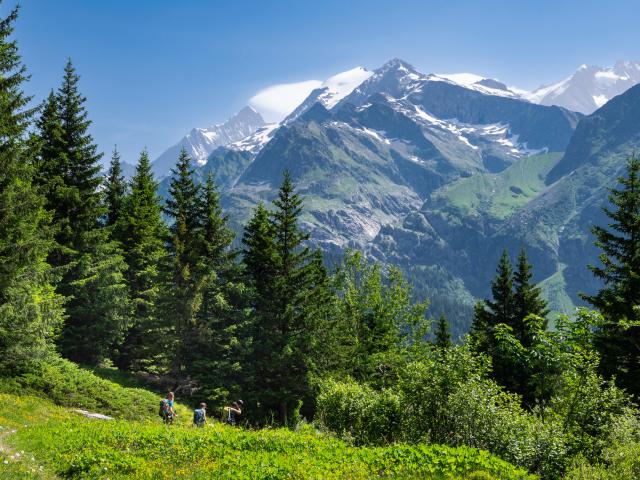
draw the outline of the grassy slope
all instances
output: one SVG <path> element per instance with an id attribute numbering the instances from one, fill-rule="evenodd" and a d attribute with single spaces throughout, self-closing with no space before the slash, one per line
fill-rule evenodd
<path id="1" fill-rule="evenodd" d="M 498 174 L 481 174 L 459 180 L 444 187 L 434 195 L 465 215 L 483 214 L 501 220 L 506 218 L 533 198 L 545 188 L 544 180 L 548 172 L 557 162 L 561 157 L 562 153 L 549 153 L 524 158 Z"/>
<path id="2" fill-rule="evenodd" d="M 528 479 L 533 477 L 488 453 L 464 447 L 454 448 L 431 445 L 399 445 L 383 448 L 357 448 L 317 431 L 309 426 L 298 432 L 281 429 L 249 431 L 217 424 L 202 430 L 189 426 L 190 414 L 184 407 L 180 407 L 180 421 L 171 427 L 162 425 L 156 415 L 158 396 L 149 392 L 122 387 L 98 378 L 65 362 L 66 374 L 57 376 L 57 381 L 71 380 L 62 390 L 71 393 L 77 385 L 84 393 L 72 396 L 72 405 L 88 408 L 99 405 L 95 410 L 122 417 L 118 420 L 104 421 L 87 419 L 65 407 L 59 406 L 40 396 L 0 393 L 0 479 L 41 478 L 150 479 L 173 478 L 203 479 L 216 478 L 324 478 L 364 479 L 378 477 L 409 478 Z M 99 391 L 107 387 L 107 392 L 120 398 L 117 403 L 90 398 L 88 391 Z M 123 412 L 135 409 L 139 411 L 136 421 Z M 124 401 L 134 403 L 129 410 L 124 407 Z M 87 388 L 92 378 L 96 389 Z M 75 382 L 81 376 L 84 382 Z"/>

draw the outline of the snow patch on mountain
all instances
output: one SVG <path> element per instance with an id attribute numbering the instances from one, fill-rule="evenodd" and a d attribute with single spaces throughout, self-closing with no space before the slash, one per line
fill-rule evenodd
<path id="1" fill-rule="evenodd" d="M 497 80 L 492 78 L 486 77 L 471 73 L 455 73 L 453 74 L 437 74 L 429 76 L 433 80 L 445 80 L 464 87 L 473 90 L 489 95 L 502 96 L 512 98 L 521 98 L 521 93 L 516 91 Z"/>
<path id="2" fill-rule="evenodd" d="M 439 77 L 444 78 L 450 80 L 455 83 L 466 86 L 469 86 L 486 79 L 487 77 L 482 76 L 470 73 L 457 73 L 453 74 L 435 74 Z"/>
<path id="3" fill-rule="evenodd" d="M 228 148 L 241 151 L 247 151 L 253 154 L 257 154 L 262 148 L 265 145 L 269 142 L 281 124 L 279 123 L 270 123 L 260 128 L 246 138 L 228 145 Z"/>
<path id="4" fill-rule="evenodd" d="M 319 103 L 328 110 L 336 106 L 342 99 L 351 94 L 353 90 L 373 75 L 373 72 L 367 70 L 362 67 L 355 68 L 335 75 L 328 79 L 318 88 L 312 91 L 285 119 L 283 123 L 288 124 L 295 120 L 317 103 Z"/>
<path id="5" fill-rule="evenodd" d="M 358 86 L 374 73 L 359 66 L 355 68 L 338 74 L 331 77 L 324 82 L 321 87 L 325 91 L 318 96 L 318 100 L 328 109 L 332 108 L 343 98 L 352 92 Z"/>

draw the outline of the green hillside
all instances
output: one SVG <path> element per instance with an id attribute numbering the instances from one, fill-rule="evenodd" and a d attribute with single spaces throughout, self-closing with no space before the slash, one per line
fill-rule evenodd
<path id="1" fill-rule="evenodd" d="M 123 387 L 65 362 L 49 368 L 48 372 L 56 376 L 41 384 L 62 406 L 42 397 L 45 392 L 37 392 L 31 382 L 28 395 L 0 393 L 0 479 L 52 479 L 57 478 L 82 479 L 151 479 L 174 478 L 199 479 L 219 478 L 240 479 L 321 478 L 325 479 L 412 478 L 447 479 L 531 479 L 535 477 L 483 451 L 465 447 L 456 448 L 434 445 L 397 445 L 386 447 L 354 447 L 306 425 L 295 431 L 284 429 L 244 430 L 212 422 L 207 429 L 195 429 L 190 424 L 190 412 L 183 406 L 178 407 L 179 419 L 172 427 L 165 427 L 155 413 L 160 396 L 148 391 Z M 68 406 L 89 408 L 122 418 L 110 421 L 85 418 Z M 59 387 L 57 393 L 50 390 L 55 382 Z M 67 396 L 57 396 L 63 390 Z"/>
<path id="2" fill-rule="evenodd" d="M 462 216 L 485 214 L 498 220 L 505 219 L 519 208 L 525 205 L 545 188 L 545 177 L 562 156 L 560 152 L 550 153 L 526 157 L 499 173 L 495 174 L 487 173 L 479 174 L 453 182 L 435 193 L 433 198 L 436 203 L 445 205 L 457 209 Z"/>

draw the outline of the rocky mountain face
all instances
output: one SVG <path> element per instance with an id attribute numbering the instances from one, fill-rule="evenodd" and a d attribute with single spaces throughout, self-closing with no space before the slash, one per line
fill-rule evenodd
<path id="1" fill-rule="evenodd" d="M 265 122 L 259 113 L 250 107 L 245 107 L 224 123 L 204 128 L 194 128 L 177 143 L 161 154 L 152 164 L 153 170 L 157 177 L 161 178 L 169 174 L 170 170 L 174 165 L 181 149 L 185 148 L 187 152 L 200 165 L 206 163 L 208 157 L 216 148 L 242 140 L 264 126 Z"/>
<path id="2" fill-rule="evenodd" d="M 640 83 L 640 62 L 626 61 L 619 61 L 612 67 L 602 68 L 604 67 L 582 65 L 573 75 L 557 83 L 539 88 L 522 96 L 526 99 L 544 105 L 557 105 L 586 114 L 592 113 L 614 97 L 621 94 L 636 84 Z"/>
<path id="3" fill-rule="evenodd" d="M 595 224 L 605 225 L 607 221 L 601 209 L 607 204 L 608 188 L 615 186 L 617 177 L 624 174 L 626 160 L 640 145 L 640 86 L 636 86 L 611 101 L 591 115 L 580 120 L 564 154 L 537 155 L 524 158 L 497 174 L 481 174 L 457 180 L 435 191 L 424 203 L 420 210 L 407 215 L 400 224 L 386 226 L 371 244 L 372 254 L 385 261 L 398 264 L 426 285 L 433 298 L 446 297 L 446 291 L 457 285 L 456 295 L 464 299 L 466 294 L 476 297 L 485 297 L 499 256 L 503 248 L 508 248 L 514 256 L 520 247 L 525 247 L 535 267 L 536 278 L 555 311 L 570 312 L 574 305 L 581 303 L 579 292 L 593 293 L 600 286 L 586 266 L 599 262 L 590 229 Z M 433 272 L 446 272 L 446 278 L 434 276 Z"/>
<path id="4" fill-rule="evenodd" d="M 446 312 L 453 321 L 456 333 L 464 332 L 470 321 L 474 298 L 485 297 L 501 250 L 507 247 L 514 256 L 524 246 L 535 264 L 536 277 L 555 310 L 566 311 L 579 301 L 578 292 L 597 288 L 585 264 L 598 260 L 589 231 L 590 224 L 603 221 L 599 206 L 606 202 L 606 188 L 624 168 L 624 159 L 640 142 L 640 86 L 628 90 L 588 117 L 560 107 L 531 103 L 499 82 L 422 73 L 396 58 L 371 73 L 358 85 L 346 87 L 338 95 L 328 96 L 329 89 L 313 92 L 293 114 L 279 124 L 262 126 L 244 138 L 213 150 L 197 174 L 214 171 L 222 193 L 222 201 L 239 231 L 257 202 L 273 199 L 285 170 L 289 170 L 305 202 L 303 222 L 313 241 L 331 255 L 349 248 L 360 248 L 384 263 L 400 265 L 416 286 L 419 293 L 431 299 L 433 313 Z M 167 179 L 160 187 L 166 190 Z"/>

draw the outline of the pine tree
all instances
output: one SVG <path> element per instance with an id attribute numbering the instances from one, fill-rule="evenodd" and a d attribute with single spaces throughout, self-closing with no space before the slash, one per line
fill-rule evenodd
<path id="1" fill-rule="evenodd" d="M 481 343 L 480 350 L 486 353 L 493 348 L 493 330 L 496 325 L 503 324 L 513 327 L 515 323 L 515 299 L 513 281 L 513 273 L 507 250 L 504 249 L 497 268 L 497 274 L 491 285 L 492 296 L 493 300 L 487 300 L 480 302 L 476 305 L 473 325 L 472 326 L 472 336 L 477 343 Z"/>
<path id="2" fill-rule="evenodd" d="M 133 309 L 131 323 L 116 357 L 118 367 L 125 370 L 141 370 L 149 366 L 157 357 L 160 343 L 157 338 L 159 327 L 158 311 L 161 280 L 161 267 L 165 254 L 165 244 L 168 232 L 162 217 L 162 207 L 157 193 L 158 185 L 154 178 L 148 154 L 146 150 L 141 153 L 134 176 L 131 181 L 131 192 L 124 200 L 116 221 L 121 227 L 125 261 L 128 265 L 126 276 Z"/>
<path id="3" fill-rule="evenodd" d="M 497 268 L 497 274 L 491 285 L 492 299 L 477 303 L 472 328 L 472 342 L 477 351 L 488 354 L 492 358 L 493 374 L 497 381 L 504 386 L 513 391 L 517 389 L 518 383 L 514 376 L 513 364 L 501 354 L 496 336 L 496 328 L 500 325 L 505 325 L 512 329 L 517 324 L 515 311 L 516 311 L 513 277 L 513 273 L 507 250 L 504 249 Z"/>
<path id="4" fill-rule="evenodd" d="M 64 160 L 61 156 L 64 146 L 64 133 L 59 112 L 58 98 L 52 90 L 47 98 L 40 107 L 40 115 L 36 122 L 36 127 L 39 133 L 38 137 L 39 143 L 39 159 L 35 173 L 34 179 L 40 186 L 48 201 L 47 206 L 54 211 L 54 218 L 58 229 L 66 229 L 67 225 L 62 225 L 62 218 L 58 216 L 54 206 L 60 203 L 63 198 L 58 198 L 53 202 L 54 196 L 63 194 L 64 178 L 65 173 L 68 169 Z"/>
<path id="5" fill-rule="evenodd" d="M 105 212 L 100 189 L 102 181 L 99 162 L 102 156 L 88 131 L 91 123 L 84 105 L 86 99 L 78 90 L 79 77 L 70 60 L 66 63 L 62 84 L 57 93 L 57 100 L 63 136 L 63 149 L 58 153 L 62 166 L 61 170 L 64 177 L 64 186 L 70 190 L 68 201 L 55 206 L 58 216 L 68 220 L 69 228 L 59 233 L 58 242 L 62 245 L 81 251 L 89 247 L 92 240 L 86 237 L 83 233 L 92 231 L 99 227 L 99 223 Z"/>
<path id="6" fill-rule="evenodd" d="M 245 233 L 245 263 L 254 288 L 253 349 L 250 365 L 253 390 L 261 392 L 260 401 L 266 411 L 276 412 L 283 425 L 288 422 L 290 412 L 299 402 L 309 398 L 310 349 L 315 325 L 312 313 L 316 311 L 313 293 L 320 278 L 315 256 L 305 244 L 309 236 L 298 227 L 298 220 L 302 210 L 302 199 L 296 194 L 289 173 L 285 172 L 284 179 L 274 204 L 275 209 L 267 223 L 263 206 L 257 209 Z"/>
<path id="7" fill-rule="evenodd" d="M 438 321 L 435 333 L 435 345 L 441 350 L 445 350 L 451 347 L 452 343 L 451 340 L 451 336 L 449 324 L 444 314 L 441 314 Z"/>
<path id="8" fill-rule="evenodd" d="M 127 193 L 127 184 L 122 172 L 120 154 L 115 146 L 112 153 L 110 166 L 105 181 L 105 198 L 107 209 L 105 225 L 112 227 L 118 224 L 121 220 L 123 216 L 124 200 Z"/>
<path id="9" fill-rule="evenodd" d="M 197 379 L 202 386 L 201 393 L 213 401 L 224 402 L 232 395 L 239 395 L 240 362 L 242 353 L 241 337 L 244 325 L 244 289 L 241 279 L 240 265 L 236 261 L 238 252 L 232 248 L 235 235 L 228 225 L 228 218 L 221 209 L 219 194 L 210 172 L 201 191 L 201 240 L 198 267 L 198 276 L 202 278 L 202 297 L 189 338 L 189 349 L 185 353 L 185 363 L 190 375 Z"/>
<path id="10" fill-rule="evenodd" d="M 492 324 L 495 325 L 500 323 L 512 326 L 514 325 L 515 309 L 515 301 L 513 289 L 513 273 L 507 250 L 504 249 L 498 266 L 497 275 L 493 282 L 491 287 L 493 300 L 487 301 L 487 305 L 492 314 Z"/>
<path id="11" fill-rule="evenodd" d="M 603 251 L 599 257 L 602 266 L 589 266 L 595 276 L 604 282 L 604 286 L 595 296 L 584 295 L 585 299 L 601 311 L 607 322 L 597 334 L 597 345 L 602 357 L 601 368 L 604 374 L 608 376 L 616 375 L 618 383 L 640 399 L 640 159 L 633 157 L 628 160 L 626 175 L 618 178 L 619 188 L 611 188 L 609 198 L 612 208 L 604 208 L 604 212 L 612 220 L 608 228 L 595 226 L 592 231 L 596 239 L 595 245 Z"/>
<path id="12" fill-rule="evenodd" d="M 0 20 L 0 134 L 2 141 L 0 148 L 0 375 L 11 375 L 21 373 L 34 367 L 37 362 L 53 354 L 53 337 L 63 319 L 62 300 L 54 291 L 50 283 L 51 271 L 45 260 L 53 244 L 50 216 L 44 209 L 44 200 L 32 183 L 33 175 L 32 160 L 26 139 L 27 131 L 34 113 L 27 107 L 30 99 L 23 94 L 22 85 L 27 79 L 25 67 L 21 63 L 16 42 L 10 39 L 18 12 L 17 7 L 7 17 Z"/>
<path id="13" fill-rule="evenodd" d="M 542 297 L 540 288 L 531 283 L 532 273 L 532 266 L 528 261 L 525 250 L 521 249 L 518 259 L 518 267 L 514 275 L 514 284 L 515 288 L 514 297 L 515 315 L 513 328 L 515 337 L 526 347 L 531 344 L 532 338 L 532 333 L 525 320 L 530 314 L 545 319 L 549 311 L 547 308 L 547 303 Z M 544 326 L 546 329 L 546 320 Z"/>
<path id="14" fill-rule="evenodd" d="M 165 212 L 173 221 L 170 227 L 169 246 L 169 257 L 171 264 L 171 280 L 166 297 L 168 301 L 165 311 L 173 322 L 172 341 L 168 348 L 173 352 L 172 367 L 175 373 L 180 373 L 184 366 L 184 349 L 188 348 L 189 336 L 201 298 L 202 279 L 198 274 L 201 239 L 201 216 L 200 187 L 195 181 L 192 160 L 183 148 L 180 153 L 175 169 L 173 169 L 169 192 L 170 196 L 166 201 Z"/>
<path id="15" fill-rule="evenodd" d="M 269 218 L 269 213 L 263 203 L 259 203 L 255 209 L 252 217 L 246 225 L 243 237 L 244 248 L 243 253 L 243 262 L 246 267 L 247 280 L 253 287 L 253 309 L 261 315 L 261 308 L 267 308 L 269 301 L 273 298 L 272 293 L 273 284 L 272 280 L 275 276 L 277 267 L 277 256 L 275 246 L 275 232 Z"/>
<path id="16" fill-rule="evenodd" d="M 528 261 L 524 249 L 519 252 L 517 271 L 513 273 L 508 254 L 505 249 L 498 265 L 497 275 L 492 284 L 493 301 L 479 302 L 476 306 L 471 334 L 473 345 L 477 351 L 488 354 L 492 358 L 493 375 L 498 382 L 509 390 L 522 395 L 524 404 L 531 406 L 539 400 L 547 400 L 548 390 L 542 389 L 532 379 L 547 377 L 552 366 L 536 360 L 540 355 L 540 339 L 546 330 L 547 303 L 542 299 L 540 288 L 531 284 L 532 268 Z"/>
<path id="17" fill-rule="evenodd" d="M 101 156 L 88 130 L 90 123 L 84 104 L 86 100 L 78 91 L 79 78 L 69 60 L 66 66 L 62 84 L 57 93 L 46 101 L 38 125 L 39 138 L 41 147 L 36 167 L 47 173 L 38 177 L 47 198 L 47 208 L 53 212 L 58 248 L 49 255 L 49 262 L 63 274 L 55 289 L 67 299 L 66 308 L 68 316 L 59 339 L 62 353 L 73 360 L 83 363 L 95 363 L 110 355 L 114 344 L 120 340 L 127 320 L 128 308 L 123 272 L 126 266 L 116 243 L 110 241 L 108 231 L 102 228 L 102 220 L 106 212 L 100 187 L 102 182 L 99 163 Z"/>

